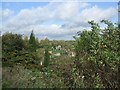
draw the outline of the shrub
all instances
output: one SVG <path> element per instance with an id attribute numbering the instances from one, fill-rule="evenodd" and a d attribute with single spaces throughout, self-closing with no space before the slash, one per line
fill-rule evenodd
<path id="1" fill-rule="evenodd" d="M 93 21 L 90 21 L 89 24 L 91 24 L 91 31 L 84 31 L 80 33 L 79 32 L 77 37 L 75 37 L 76 42 L 75 46 L 76 50 L 76 59 L 75 61 L 76 67 L 79 71 L 80 72 L 75 72 L 82 77 L 83 75 L 84 77 L 84 81 L 79 83 L 84 83 L 82 87 L 95 87 L 99 86 L 109 88 L 117 88 L 118 86 L 118 70 L 120 57 L 119 44 L 118 44 L 120 41 L 120 30 L 119 28 L 114 26 L 110 21 L 106 20 L 102 20 L 101 22 L 107 24 L 108 26 L 104 30 L 100 29 L 99 25 Z M 78 86 L 80 85 L 77 82 Z M 89 85 L 88 83 L 89 81 Z"/>

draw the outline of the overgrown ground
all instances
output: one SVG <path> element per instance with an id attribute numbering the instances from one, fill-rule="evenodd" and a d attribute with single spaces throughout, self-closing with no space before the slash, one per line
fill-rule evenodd
<path id="1" fill-rule="evenodd" d="M 67 79 L 70 78 L 70 75 L 73 61 L 67 56 L 64 56 L 60 57 L 55 58 L 57 59 L 51 60 L 50 61 L 50 65 L 48 71 L 49 72 L 44 72 L 44 69 L 46 68 L 41 69 L 37 69 L 35 68 L 31 69 L 27 69 L 25 66 L 19 65 L 15 65 L 10 67 L 6 66 L 2 68 L 2 77 L 3 81 L 2 84 L 3 88 L 54 88 L 52 87 L 61 88 L 67 88 L 70 83 Z"/>

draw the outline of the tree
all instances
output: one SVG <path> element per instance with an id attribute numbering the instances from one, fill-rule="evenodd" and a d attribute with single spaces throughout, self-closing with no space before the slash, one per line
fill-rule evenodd
<path id="1" fill-rule="evenodd" d="M 33 30 L 32 30 L 29 41 L 29 47 L 31 51 L 36 51 L 37 46 L 36 45 L 35 34 L 34 36 Z"/>
<path id="2" fill-rule="evenodd" d="M 46 39 L 40 41 L 40 44 L 42 47 L 51 46 L 51 44 L 48 38 L 44 38 Z"/>
<path id="3" fill-rule="evenodd" d="M 27 35 L 25 36 L 24 37 L 25 49 L 28 50 L 29 48 L 29 40 Z"/>
<path id="4" fill-rule="evenodd" d="M 104 29 L 100 29 L 99 25 L 93 21 L 90 21 L 87 23 L 91 24 L 91 31 L 86 31 L 88 30 L 78 33 L 78 37 L 74 37 L 76 41 L 75 48 L 76 46 L 76 58 L 75 63 L 77 71 L 79 70 L 79 72 L 77 75 L 82 77 L 83 76 L 85 77 L 84 82 L 85 83 L 83 84 L 75 84 L 82 87 L 98 87 L 113 88 L 117 88 L 118 86 L 118 71 L 120 56 L 119 44 L 120 40 L 120 30 L 117 26 L 116 28 L 113 23 L 107 20 L 103 20 L 100 22 L 107 24 L 107 27 Z M 83 79 L 79 79 L 79 82 L 81 83 L 84 83 L 82 82 L 80 82 Z"/>
<path id="5" fill-rule="evenodd" d="M 48 51 L 48 47 L 46 47 L 45 50 L 44 62 L 44 66 L 47 67 L 48 67 L 49 63 L 50 56 Z"/>
<path id="6" fill-rule="evenodd" d="M 29 40 L 28 41 L 28 36 L 26 36 L 28 35 L 24 36 L 24 41 L 28 42 Z"/>
<path id="7" fill-rule="evenodd" d="M 16 50 L 19 51 L 23 49 L 24 47 L 24 42 L 21 35 L 17 34 L 8 33 L 4 33 L 6 34 L 2 35 L 2 48 L 3 52 L 11 52 Z"/>
<path id="8" fill-rule="evenodd" d="M 5 61 L 13 61 L 15 60 L 11 58 L 14 58 L 19 55 L 20 55 L 20 53 L 25 47 L 24 40 L 23 42 L 22 35 L 18 34 L 15 34 L 9 33 L 8 32 L 2 35 L 2 60 Z"/>
<path id="9" fill-rule="evenodd" d="M 38 48 L 39 44 L 39 40 L 40 39 L 36 38 L 36 45 Z"/>

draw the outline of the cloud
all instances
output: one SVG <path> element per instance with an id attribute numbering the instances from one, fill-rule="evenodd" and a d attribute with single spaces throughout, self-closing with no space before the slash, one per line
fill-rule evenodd
<path id="1" fill-rule="evenodd" d="M 16 27 L 17 29 L 21 28 L 25 28 L 27 26 L 36 24 L 40 24 L 46 20 L 49 20 L 47 19 L 51 18 L 50 11 L 46 8 L 36 7 L 38 8 L 27 9 L 23 9 L 14 17 L 9 20 L 6 25 L 9 27 L 12 26 Z"/>
<path id="2" fill-rule="evenodd" d="M 1 19 L 0 20 L 4 19 L 3 20 L 9 19 L 14 12 L 12 10 L 8 9 L 3 9 L 5 10 L 0 9 L 0 15 Z"/>
<path id="3" fill-rule="evenodd" d="M 60 19 L 65 20 L 70 20 L 71 18 L 72 17 L 73 17 L 80 12 L 78 11 L 83 8 L 88 6 L 90 4 L 86 3 L 74 2 L 65 2 L 67 3 L 63 3 L 59 5 L 56 9 L 55 14 L 56 12 L 55 16 Z"/>
<path id="4" fill-rule="evenodd" d="M 114 16 L 117 15 L 117 9 L 115 8 L 111 8 L 103 9 L 96 6 L 94 6 L 90 8 L 87 8 L 81 11 L 81 13 L 79 13 L 79 15 L 74 19 L 78 22 L 85 22 L 92 20 L 95 20 L 97 22 L 103 19 L 109 19 Z M 79 21 L 79 20 L 80 20 L 81 21 Z"/>
<path id="5" fill-rule="evenodd" d="M 96 6 L 92 6 L 88 3 L 74 2 L 52 2 L 47 5 L 43 7 L 35 7 L 27 9 L 21 9 L 20 12 L 15 15 L 11 17 L 8 17 L 12 15 L 13 11 L 6 9 L 2 11 L 4 17 L 8 18 L 4 23 L 2 28 L 3 32 L 10 31 L 14 32 L 15 33 L 28 34 L 26 35 L 30 35 L 32 28 L 37 36 L 38 37 L 43 38 L 47 36 L 48 37 L 51 39 L 71 39 L 74 34 L 79 31 L 84 29 L 85 28 L 89 28 L 88 20 L 94 20 L 98 22 L 102 19 L 109 19 L 117 15 L 117 9 L 111 7 L 106 9 L 102 9 L 101 7 Z M 56 21 L 51 23 L 47 25 L 44 24 L 44 23 L 49 21 L 50 20 L 54 20 Z M 62 23 L 60 24 L 56 24 L 60 21 L 62 21 Z"/>
<path id="6" fill-rule="evenodd" d="M 35 27 L 37 28 L 34 28 L 34 31 L 36 35 L 36 36 L 40 37 L 38 36 L 43 36 L 40 38 L 48 37 L 50 39 L 70 39 L 68 40 L 72 39 L 72 36 L 76 34 L 76 32 L 77 32 L 82 29 L 84 28 L 82 27 L 76 28 L 72 29 L 74 28 L 68 29 L 62 28 L 61 25 L 58 25 L 52 24 L 50 25 L 39 25 Z M 67 38 L 67 37 L 71 37 L 71 38 Z"/>

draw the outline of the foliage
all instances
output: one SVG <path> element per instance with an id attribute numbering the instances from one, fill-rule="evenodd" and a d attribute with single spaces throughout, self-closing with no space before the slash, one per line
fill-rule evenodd
<path id="1" fill-rule="evenodd" d="M 49 63 L 50 57 L 48 50 L 49 50 L 47 46 L 45 49 L 45 51 L 44 62 L 44 66 L 47 67 L 48 67 Z"/>
<path id="2" fill-rule="evenodd" d="M 41 48 L 51 47 L 51 43 L 48 38 L 46 38 L 42 40 L 41 39 L 40 44 Z"/>
<path id="3" fill-rule="evenodd" d="M 24 37 L 25 50 L 29 50 L 29 40 L 27 35 L 25 36 Z"/>
<path id="4" fill-rule="evenodd" d="M 15 65 L 12 67 L 3 67 L 3 68 L 2 72 L 3 70 L 2 76 L 3 80 L 2 81 L 2 87 L 3 89 L 8 88 L 54 88 L 52 87 L 56 88 L 60 87 L 61 88 L 65 88 L 65 86 L 62 78 L 56 75 L 53 71 L 49 71 L 48 74 L 47 79 L 44 78 L 44 76 L 43 72 L 42 72 L 38 69 L 31 70 L 27 69 L 23 66 L 19 65 Z"/>
<path id="5" fill-rule="evenodd" d="M 84 79 L 85 80 L 78 79 L 79 83 L 83 83 L 82 86 L 77 83 L 76 82 L 77 86 L 84 87 L 100 87 L 113 88 L 117 88 L 118 86 L 118 69 L 120 57 L 119 45 L 120 39 L 119 41 L 120 35 L 120 30 L 119 28 L 114 26 L 110 21 L 106 20 L 102 20 L 101 22 L 107 24 L 108 26 L 104 30 L 100 29 L 99 25 L 93 21 L 90 21 L 87 23 L 91 24 L 91 31 L 84 31 L 80 33 L 78 31 L 78 36 L 76 37 L 74 37 L 76 41 L 75 47 L 76 53 L 76 57 L 75 64 L 76 69 L 80 71 L 76 72 L 76 73 L 80 73 L 78 74 L 81 78 L 83 75 Z M 89 85 L 88 83 L 89 81 Z"/>
<path id="6" fill-rule="evenodd" d="M 40 43 L 38 38 L 35 39 L 37 48 L 38 48 Z"/>
<path id="7" fill-rule="evenodd" d="M 2 36 L 2 51 L 5 52 L 11 52 L 15 50 L 18 50 L 19 51 L 23 49 L 24 47 L 24 43 L 22 39 L 22 36 L 18 34 L 6 33 Z"/>
<path id="8" fill-rule="evenodd" d="M 22 36 L 17 34 L 8 33 L 4 33 L 6 34 L 2 35 L 2 60 L 5 61 L 11 61 L 11 58 L 16 57 L 17 54 L 16 53 L 24 49 L 24 41 L 22 40 Z"/>
<path id="9" fill-rule="evenodd" d="M 36 43 L 35 36 L 33 32 L 33 30 L 32 30 L 29 41 L 29 47 L 31 51 L 36 51 L 37 46 Z"/>
<path id="10" fill-rule="evenodd" d="M 29 44 L 28 41 L 28 37 L 25 37 L 24 40 L 23 40 L 21 35 L 18 34 L 6 33 L 2 35 L 2 56 L 3 66 L 13 66 L 15 64 L 19 64 L 17 63 L 25 65 L 30 64 L 34 64 L 38 65 L 40 62 L 38 57 L 36 53 L 37 52 L 30 52 L 29 47 L 28 49 Z"/>
<path id="11" fill-rule="evenodd" d="M 7 33 L 2 35 L 2 47 L 3 53 L 2 51 L 3 75 L 3 87 L 6 88 L 20 87 L 21 88 L 69 88 L 67 89 L 76 88 L 118 88 L 118 77 L 119 73 L 118 72 L 118 68 L 120 64 L 120 46 L 119 48 L 120 39 L 119 41 L 120 35 L 120 28 L 116 26 L 111 22 L 107 20 L 103 20 L 100 22 L 107 24 L 107 27 L 103 29 L 100 28 L 99 24 L 94 22 L 95 21 L 91 21 L 87 22 L 91 25 L 91 30 L 84 30 L 81 32 L 77 32 L 78 35 L 74 37 L 75 39 L 76 40 L 68 41 L 61 40 L 59 41 L 55 40 L 51 41 L 47 38 L 43 40 L 39 41 L 31 31 L 30 39 L 26 36 L 22 40 L 22 36 L 18 34 Z M 76 57 L 70 57 L 70 56 L 66 54 L 62 54 L 61 56 L 54 58 L 50 58 L 50 56 L 48 52 L 50 50 L 58 45 L 62 45 L 62 50 L 64 50 L 69 53 L 70 52 L 75 51 L 76 53 Z M 42 66 L 41 62 L 42 60 L 43 64 Z"/>

